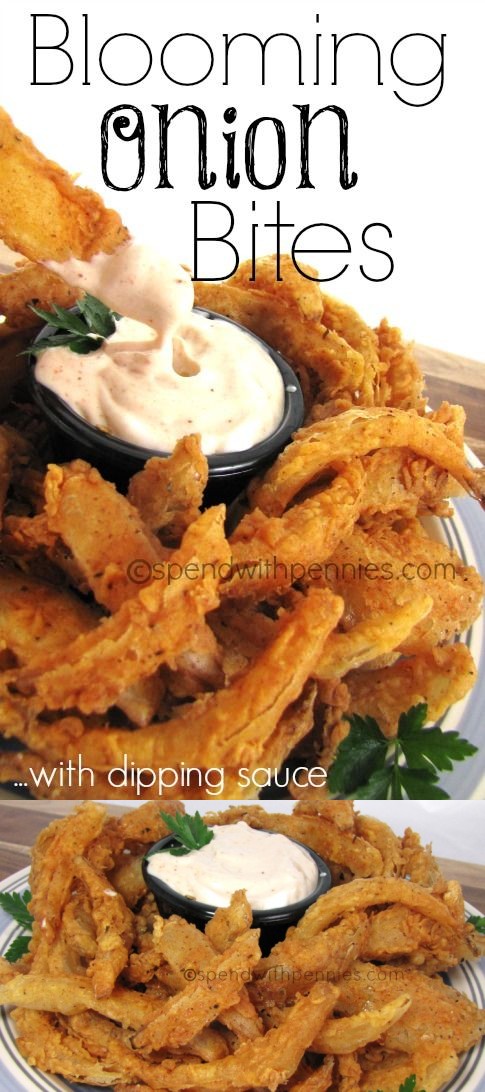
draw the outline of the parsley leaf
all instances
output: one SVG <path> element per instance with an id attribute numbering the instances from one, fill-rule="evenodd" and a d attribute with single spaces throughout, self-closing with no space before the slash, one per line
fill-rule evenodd
<path id="1" fill-rule="evenodd" d="M 399 780 L 400 784 L 405 791 L 408 799 L 449 799 L 449 795 L 437 784 L 439 775 L 431 770 L 415 769 L 410 770 L 403 767 L 399 767 Z"/>
<path id="2" fill-rule="evenodd" d="M 68 346 L 74 353 L 85 354 L 98 350 L 106 338 L 116 331 L 116 322 L 121 316 L 111 310 L 103 303 L 88 293 L 75 304 L 81 314 L 76 314 L 55 304 L 51 313 L 31 304 L 30 309 L 39 317 L 55 329 L 55 332 L 35 341 L 24 353 L 36 355 L 51 347 Z"/>
<path id="3" fill-rule="evenodd" d="M 331 792 L 350 793 L 370 777 L 373 771 L 381 769 L 385 766 L 388 744 L 377 723 L 373 718 L 356 716 L 350 717 L 351 729 L 349 733 L 339 746 L 336 757 L 329 772 L 328 781 L 328 786 Z"/>
<path id="4" fill-rule="evenodd" d="M 5 959 L 10 963 L 15 963 L 25 955 L 28 951 L 31 938 L 31 934 L 24 933 L 16 936 L 8 949 L 4 954 Z"/>
<path id="5" fill-rule="evenodd" d="M 77 301 L 77 305 L 91 330 L 103 338 L 107 337 L 114 333 L 116 328 L 116 324 L 115 320 L 120 318 L 121 316 L 115 312 L 111 311 L 104 303 L 88 293 L 87 292 L 81 300 Z"/>
<path id="6" fill-rule="evenodd" d="M 349 733 L 339 746 L 328 777 L 328 786 L 331 793 L 359 799 L 449 799 L 448 795 L 439 785 L 439 771 L 452 770 L 454 762 L 461 761 L 477 753 L 477 748 L 459 735 L 457 731 L 443 732 L 440 727 L 425 728 L 428 710 L 426 704 L 422 703 L 412 707 L 400 716 L 395 737 L 388 739 L 373 718 L 354 715 L 347 718 L 350 725 Z"/>
<path id="7" fill-rule="evenodd" d="M 81 318 L 75 314 L 53 303 L 53 308 L 52 312 L 45 311 L 32 305 L 31 308 L 39 317 L 44 319 L 48 324 L 57 328 L 62 329 L 74 334 L 80 334 L 84 336 L 86 332 L 85 324 Z"/>
<path id="8" fill-rule="evenodd" d="M 452 731 L 444 733 L 437 727 L 424 730 L 427 714 L 427 707 L 424 703 L 411 708 L 407 713 L 402 713 L 399 719 L 398 736 L 401 747 L 409 765 L 415 769 L 427 769 L 434 767 L 439 770 L 453 770 L 453 761 L 460 761 L 476 753 L 477 748 L 464 739 L 460 737 L 458 732 Z"/>
<path id="9" fill-rule="evenodd" d="M 214 832 L 205 825 L 199 812 L 195 812 L 193 816 L 180 814 L 170 815 L 161 811 L 160 814 L 170 831 L 172 831 L 180 845 L 168 848 L 168 852 L 172 855 L 179 856 L 185 855 L 191 851 L 200 849 L 214 838 Z"/>
<path id="10" fill-rule="evenodd" d="M 472 924 L 477 932 L 481 934 L 485 934 L 485 916 L 477 915 L 472 915 L 467 919 L 468 923 Z"/>
<path id="11" fill-rule="evenodd" d="M 7 913 L 21 926 L 26 929 L 30 929 L 33 923 L 33 918 L 26 906 L 31 901 L 31 892 L 27 888 L 21 895 L 17 892 L 0 894 L 0 908 Z"/>
<path id="12" fill-rule="evenodd" d="M 47 349 L 54 347 L 66 346 L 70 348 L 74 351 L 86 353 L 96 351 L 99 347 L 100 343 L 97 339 L 86 337 L 73 337 L 71 333 L 60 334 L 56 335 L 52 335 L 45 338 L 39 338 L 28 350 L 24 350 L 22 355 L 30 354 L 37 355 Z M 81 343 L 83 348 L 78 348 Z"/>
<path id="13" fill-rule="evenodd" d="M 12 963 L 16 962 L 27 952 L 32 933 L 33 918 L 26 906 L 31 900 L 31 891 L 27 889 L 21 894 L 17 892 L 0 894 L 0 908 L 10 915 L 22 928 L 23 933 L 15 938 L 5 954 L 5 958 Z"/>
<path id="14" fill-rule="evenodd" d="M 353 798 L 358 799 L 386 799 L 390 788 L 393 774 L 392 767 L 386 766 L 381 769 L 374 772 L 366 783 L 358 788 L 353 794 Z"/>

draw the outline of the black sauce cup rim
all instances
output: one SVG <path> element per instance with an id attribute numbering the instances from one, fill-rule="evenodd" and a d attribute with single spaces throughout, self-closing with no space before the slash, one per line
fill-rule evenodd
<path id="1" fill-rule="evenodd" d="M 208 318 L 223 321 L 243 331 L 262 346 L 276 365 L 282 377 L 284 388 L 284 409 L 282 418 L 277 427 L 268 437 L 249 448 L 239 451 L 207 455 L 210 475 L 216 477 L 252 468 L 263 462 L 267 461 L 283 447 L 294 431 L 303 424 L 304 404 L 301 388 L 296 374 L 282 355 L 257 335 L 233 320 L 207 309 L 195 307 L 194 311 Z M 110 453 L 144 462 L 154 456 L 167 457 L 171 454 L 160 449 L 145 448 L 115 436 L 91 425 L 58 395 L 35 378 L 35 357 L 32 353 L 29 357 L 29 381 L 33 397 L 46 416 L 54 426 L 64 431 L 77 432 L 80 438 L 89 441 L 108 457 Z M 46 325 L 39 331 L 33 343 L 55 332 L 53 327 Z M 78 308 L 74 307 L 70 311 L 78 314 Z"/>
<path id="2" fill-rule="evenodd" d="M 304 898 L 285 906 L 262 910 L 253 910 L 253 926 L 280 924 L 287 918 L 289 924 L 301 917 L 306 910 L 322 895 L 328 891 L 332 883 L 329 865 L 311 847 L 287 835 L 283 835 L 290 841 L 297 845 L 308 853 L 318 867 L 318 878 L 314 889 Z M 177 840 L 174 835 L 168 835 L 155 844 L 143 860 L 142 867 L 143 876 L 147 885 L 155 896 L 164 897 L 168 903 L 172 905 L 175 911 L 179 908 L 182 916 L 185 907 L 188 914 L 209 920 L 220 907 L 185 896 L 159 878 L 152 875 L 148 870 L 150 857 L 172 843 L 176 844 Z M 253 828 L 272 835 L 280 832 L 263 828 Z"/>

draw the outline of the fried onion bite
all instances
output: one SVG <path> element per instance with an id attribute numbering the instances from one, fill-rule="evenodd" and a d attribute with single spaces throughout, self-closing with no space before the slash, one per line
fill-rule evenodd
<path id="1" fill-rule="evenodd" d="M 5 480 L 4 544 L 11 558 L 4 574 L 0 723 L 4 736 L 20 740 L 31 751 L 31 769 L 82 754 L 110 795 L 105 776 L 124 752 L 135 765 L 194 762 L 202 769 L 222 762 L 236 798 L 242 791 L 232 773 L 244 761 L 250 770 L 262 763 L 277 769 L 297 746 L 304 748 L 320 717 L 324 732 L 314 748 L 328 764 L 346 729 L 342 716 L 366 708 L 365 692 L 387 695 L 389 710 L 381 708 L 382 729 L 392 735 L 402 708 L 403 681 L 408 697 L 428 701 L 430 716 L 436 716 L 472 686 L 476 672 L 466 645 L 441 645 L 467 628 L 479 609 L 482 583 L 474 570 L 463 565 L 447 546 L 432 541 L 416 520 L 370 525 L 358 522 L 366 487 L 363 460 L 354 458 L 329 483 L 275 517 L 255 509 L 244 516 L 228 540 L 224 531 L 222 509 L 210 508 L 198 516 L 203 481 L 182 443 L 173 457 L 175 494 L 157 468 L 151 518 L 139 493 L 140 509 L 101 477 L 100 473 L 79 460 L 62 467 L 52 463 L 31 492 L 34 515 L 9 515 L 13 463 Z M 398 574 L 411 555 L 414 567 L 430 561 L 445 574 L 451 564 L 456 578 L 451 582 L 438 574 L 416 590 Z M 363 555 L 383 570 L 390 563 L 397 579 L 357 580 L 347 575 Z M 177 539 L 186 523 L 180 546 L 163 544 L 162 512 L 166 504 L 169 521 L 178 511 Z M 4 776 L 30 764 L 12 751 L 2 759 Z M 129 574 L 140 555 L 149 573 L 141 587 Z M 48 631 L 42 619 L 42 602 L 49 605 Z M 442 433 L 445 444 L 459 454 L 458 444 Z M 68 631 L 60 624 L 64 616 L 74 618 Z M 143 472 L 136 479 L 145 490 Z M 340 704 L 332 715 L 334 695 Z"/>
<path id="2" fill-rule="evenodd" d="M 33 935 L 27 954 L 16 965 L 0 960 L 0 1004 L 10 1007 L 17 1032 L 17 1047 L 29 1064 L 68 1080 L 118 1089 L 170 1089 L 180 1092 L 203 1088 L 217 1092 L 254 1092 L 255 1088 L 293 1092 L 396 1090 L 395 1078 L 402 1083 L 414 1073 L 435 1092 L 456 1072 L 463 1054 L 485 1034 L 485 1015 L 470 999 L 445 983 L 436 972 L 438 952 L 444 970 L 484 953 L 484 938 L 466 920 L 460 886 L 442 878 L 436 863 L 413 831 L 399 837 L 385 825 L 356 812 L 351 802 L 325 801 L 319 808 L 301 803 L 291 815 L 266 813 L 262 807 L 235 807 L 205 816 L 206 824 L 245 822 L 286 833 L 332 855 L 345 876 L 335 874 L 333 890 L 322 896 L 264 957 L 244 890 L 233 893 L 229 906 L 218 908 L 204 932 L 178 915 L 161 916 L 139 868 L 142 855 L 168 830 L 154 801 L 112 818 L 100 803 L 86 803 L 41 831 L 34 848 L 31 876 Z M 367 876 L 354 878 L 357 861 L 367 855 Z M 415 880 L 405 877 L 410 866 Z"/>
<path id="3" fill-rule="evenodd" d="M 258 787 L 238 785 L 239 760 L 251 771 L 315 759 L 329 765 L 347 729 L 346 715 L 378 708 L 385 734 L 395 734 L 398 716 L 418 698 L 434 718 L 472 687 L 476 670 L 465 644 L 450 644 L 467 630 L 479 611 L 482 587 L 478 573 L 417 523 L 426 515 L 452 516 L 449 498 L 464 492 L 481 499 L 482 478 L 466 464 L 463 410 L 446 403 L 427 414 L 421 371 L 412 349 L 385 319 L 374 331 L 350 305 L 329 296 L 312 266 L 296 267 L 290 255 L 269 255 L 243 262 L 227 283 L 195 283 L 195 302 L 240 323 L 287 357 L 300 379 L 307 412 L 306 423 L 232 511 L 224 528 L 222 510 L 207 506 L 208 462 L 195 435 L 182 437 L 169 458 L 154 457 L 132 478 L 125 495 L 86 462 L 58 463 L 34 407 L 16 396 L 25 371 L 16 353 L 26 348 L 25 331 L 38 325 L 28 302 L 67 307 L 75 301 L 71 289 L 44 263 L 114 252 L 129 236 L 117 213 L 40 152 L 0 110 L 0 237 L 16 252 L 19 265 L 0 279 L 0 406 L 6 419 L 0 427 L 1 588 L 4 594 L 0 614 L 0 733 L 18 747 L 0 754 L 0 778 L 26 776 L 31 792 L 56 796 L 62 791 L 51 775 L 57 763 L 73 756 L 91 764 L 97 783 L 86 790 L 111 795 L 108 773 L 125 752 L 137 769 L 145 762 L 194 763 L 202 772 L 222 761 L 228 786 L 238 799 L 256 795 Z M 395 576 L 373 582 L 347 575 L 362 559 L 377 567 L 390 565 Z M 434 568 L 426 584 L 408 583 L 400 571 L 407 564 Z M 307 799 L 308 788 L 292 784 L 291 790 Z M 204 791 L 192 784 L 188 796 Z"/>
<path id="4" fill-rule="evenodd" d="M 34 262 L 50 259 L 62 261 L 72 256 L 85 260 L 101 250 L 110 252 L 128 237 L 116 211 L 106 209 L 99 195 L 90 190 L 77 186 L 68 172 L 39 152 L 30 139 L 15 127 L 10 117 L 1 108 L 0 113 L 1 178 L 0 191 L 0 238 L 12 249 Z"/>

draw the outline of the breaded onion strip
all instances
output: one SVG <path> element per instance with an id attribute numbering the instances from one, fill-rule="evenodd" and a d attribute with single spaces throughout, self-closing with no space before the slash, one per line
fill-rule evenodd
<path id="1" fill-rule="evenodd" d="M 412 344 L 403 342 L 400 329 L 390 326 L 387 320 L 383 319 L 375 332 L 377 337 L 379 357 L 381 364 L 380 404 L 390 404 L 405 410 L 416 409 L 421 414 L 424 410 L 426 400 L 423 396 L 424 381 L 421 369 L 414 353 Z"/>
<path id="2" fill-rule="evenodd" d="M 286 1010 L 284 1022 L 278 1028 L 269 1030 L 264 1036 L 244 1044 L 232 1055 L 217 1062 L 202 1065 L 194 1064 L 182 1064 L 173 1069 L 170 1063 L 161 1063 L 158 1071 L 160 1075 L 158 1087 L 167 1089 L 171 1092 L 180 1092 L 188 1088 L 204 1089 L 208 1092 L 226 1092 L 230 1086 L 243 1090 L 263 1087 L 275 1092 L 278 1086 L 285 1083 L 296 1069 L 304 1052 L 315 1038 L 338 999 L 338 989 L 326 983 L 317 983 L 308 995 L 298 999 L 294 1006 Z"/>
<path id="3" fill-rule="evenodd" d="M 416 624 L 426 617 L 434 604 L 431 595 L 419 594 L 414 598 L 393 606 L 359 622 L 346 633 L 333 633 L 329 638 L 313 673 L 316 679 L 339 678 L 378 656 L 392 651 L 406 639 Z"/>
<path id="4" fill-rule="evenodd" d="M 157 940 L 157 948 L 161 958 L 168 968 L 168 981 L 170 989 L 178 991 L 183 990 L 187 984 L 186 970 L 188 953 L 190 952 L 190 965 L 196 971 L 206 972 L 217 951 L 222 952 L 233 943 L 237 936 L 245 933 L 252 921 L 252 913 L 243 894 L 240 892 L 232 896 L 230 907 L 220 911 L 227 915 L 225 928 L 221 923 L 218 909 L 212 920 L 213 928 L 212 933 L 220 942 L 226 940 L 219 949 L 208 932 L 202 932 L 185 920 L 174 916 L 163 922 L 163 926 Z M 239 997 L 235 1003 L 221 1014 L 220 1022 L 239 1037 L 250 1039 L 257 1038 L 263 1031 L 262 1022 L 250 999 L 245 981 L 241 978 L 239 982 Z M 232 938 L 227 939 L 232 928 L 233 932 Z M 246 905 L 241 905 L 241 896 Z M 252 950 L 252 959 L 257 954 Z"/>
<path id="5" fill-rule="evenodd" d="M 87 260 L 98 251 L 112 252 L 129 236 L 116 211 L 106 209 L 100 196 L 93 191 L 76 186 L 68 173 L 37 150 L 31 140 L 17 129 L 6 112 L 0 108 L 0 238 L 13 250 L 34 261 L 53 259 L 61 262 L 71 257 Z"/>
<path id="6" fill-rule="evenodd" d="M 131 478 L 128 491 L 128 499 L 136 508 L 146 526 L 152 531 L 161 533 L 164 540 L 178 541 L 186 529 L 198 516 L 208 478 L 208 464 L 206 456 L 202 453 L 200 435 L 190 435 L 178 440 L 171 455 L 166 458 L 154 457 L 148 460 L 143 469 Z"/>
<path id="7" fill-rule="evenodd" d="M 134 1080 L 143 1079 L 150 1066 L 134 1055 L 130 1047 L 121 1041 L 126 1033 L 109 1023 L 105 1024 L 110 1040 L 103 1044 L 103 1058 L 99 1057 L 100 1035 L 97 1035 L 97 1051 L 90 1042 L 90 1050 L 85 1044 L 86 1036 L 82 1039 L 73 1032 L 69 1021 L 60 1022 L 58 1017 L 49 1013 L 16 1009 L 15 1016 L 18 1032 L 17 1047 L 31 1066 L 36 1066 L 45 1072 L 53 1073 L 70 1081 L 89 1083 L 96 1086 L 106 1086 L 111 1090 L 114 1084 L 125 1085 L 127 1077 Z M 90 1013 L 90 1025 L 104 1019 L 96 1014 Z"/>
<path id="8" fill-rule="evenodd" d="M 444 425 L 413 412 L 392 408 L 371 407 L 365 408 L 354 407 L 345 412 L 299 430 L 292 443 L 287 446 L 251 493 L 251 501 L 268 515 L 280 515 L 297 494 L 331 467 L 339 466 L 354 457 L 366 455 L 372 451 L 385 448 L 407 447 L 446 470 L 471 493 L 476 491 L 473 471 L 467 466 L 464 452 L 450 440 Z"/>
<path id="9" fill-rule="evenodd" d="M 361 1049 L 368 1044 L 377 1040 L 395 1024 L 406 1012 L 410 1006 L 412 1000 L 410 995 L 404 992 L 380 1008 L 373 1010 L 364 1010 L 352 1016 L 329 1020 L 324 1026 L 312 1045 L 312 1050 L 318 1053 L 325 1054 L 333 1053 L 344 1054 Z"/>
<path id="10" fill-rule="evenodd" d="M 89 1009 L 107 1017 L 125 1028 L 137 1031 L 160 1013 L 160 1001 L 147 995 L 118 986 L 106 997 L 95 994 L 92 979 L 79 975 L 19 974 L 8 983 L 0 985 L 0 1004 L 14 1005 L 27 1010 L 56 1012 L 67 1016 L 76 1014 Z"/>
<path id="11" fill-rule="evenodd" d="M 242 936 L 236 938 L 226 952 L 212 956 L 205 967 L 203 974 L 186 983 L 176 995 L 168 999 L 159 1015 L 139 1032 L 135 1040 L 135 1048 L 155 1050 L 162 1049 L 176 1049 L 186 1044 L 200 1031 L 214 1020 L 220 1020 L 226 1010 L 237 1004 L 245 981 L 245 973 L 253 971 L 261 956 L 259 945 L 259 930 L 248 929 Z M 218 990 L 214 990 L 214 982 L 219 979 Z"/>
<path id="12" fill-rule="evenodd" d="M 155 565 L 167 555 L 154 535 L 144 523 L 139 511 L 109 482 L 104 479 L 96 469 L 83 460 L 76 460 L 65 466 L 49 465 L 45 480 L 45 507 L 48 531 L 55 536 L 59 536 L 71 552 L 85 580 L 98 602 L 113 614 L 124 601 L 137 595 L 140 586 L 130 577 L 130 565 L 141 558 L 147 569 L 147 573 L 152 573 Z"/>
<path id="13" fill-rule="evenodd" d="M 18 664 L 26 664 L 41 651 L 45 654 L 62 647 L 74 640 L 78 635 L 92 630 L 99 620 L 99 612 L 64 587 L 57 587 L 43 582 L 12 567 L 5 567 L 0 570 L 0 647 L 9 650 L 15 657 Z"/>
<path id="14" fill-rule="evenodd" d="M 329 296 L 325 292 L 323 296 L 324 306 L 322 322 L 331 330 L 347 341 L 350 346 L 361 354 L 365 363 L 365 370 L 363 387 L 364 405 L 380 404 L 380 373 L 382 369 L 378 354 L 378 343 L 376 334 L 365 322 L 354 308 L 341 301 Z"/>
<path id="15" fill-rule="evenodd" d="M 475 569 L 464 564 L 460 556 L 446 544 L 432 540 L 418 521 L 394 528 L 384 525 L 365 530 L 357 524 L 346 540 L 340 543 L 325 566 L 325 582 L 336 594 L 341 595 L 345 603 L 342 625 L 345 629 L 368 618 L 374 618 L 382 611 L 410 596 L 418 588 L 433 598 L 432 608 L 397 647 L 404 654 L 416 654 L 452 640 L 455 635 L 465 631 L 480 613 L 483 595 L 483 581 Z M 362 576 L 362 565 L 365 560 L 364 578 Z"/>
<path id="16" fill-rule="evenodd" d="M 35 719 L 30 723 L 24 713 L 19 713 L 15 733 L 34 750 L 55 761 L 61 751 L 65 759 L 77 756 L 82 749 L 83 762 L 102 772 L 110 772 L 124 752 L 136 765 L 154 768 L 196 761 L 201 768 L 222 764 L 235 767 L 252 763 L 257 755 L 263 755 L 267 739 L 272 737 L 279 719 L 300 694 L 329 635 L 339 620 L 342 607 L 341 601 L 326 590 L 312 589 L 285 618 L 277 637 L 229 687 L 207 695 L 170 720 L 134 731 L 115 728 L 89 728 L 85 731 L 77 718 L 63 718 L 56 724 L 43 725 Z"/>
<path id="17" fill-rule="evenodd" d="M 43 321 L 31 309 L 28 303 L 35 302 L 37 306 L 45 310 L 52 310 L 53 303 L 66 308 L 73 306 L 79 293 L 70 288 L 58 275 L 37 264 L 29 262 L 8 274 L 0 275 L 0 313 L 6 316 L 7 324 L 0 326 L 0 338 L 15 330 L 34 330 L 42 325 Z"/>
<path id="18" fill-rule="evenodd" d="M 403 705 L 403 693 L 409 706 L 421 703 L 427 704 L 430 722 L 435 722 L 450 705 L 466 696 L 476 680 L 477 671 L 471 653 L 464 643 L 456 643 L 442 648 L 438 647 L 408 658 L 403 658 L 393 665 L 382 669 L 363 671 L 348 676 L 346 681 L 351 697 L 351 711 L 362 716 L 370 715 L 376 718 L 383 732 L 389 736 L 394 735 Z"/>
<path id="19" fill-rule="evenodd" d="M 74 873 L 83 883 L 87 890 L 91 904 L 91 913 L 96 931 L 96 954 L 87 971 L 88 976 L 92 978 L 95 997 L 102 998 L 110 996 L 115 986 L 118 976 L 128 963 L 129 954 L 134 938 L 134 924 L 132 915 L 121 895 L 115 891 L 105 876 L 95 870 L 89 862 L 78 856 L 74 861 Z"/>
<path id="20" fill-rule="evenodd" d="M 432 512 L 441 515 L 450 513 L 450 508 L 447 499 L 452 496 L 461 495 L 463 490 L 447 472 L 424 458 L 416 456 L 412 451 L 406 448 L 388 449 L 373 452 L 362 459 L 365 471 L 365 484 L 362 508 L 362 515 L 368 519 L 374 516 L 390 513 L 392 518 L 414 516 L 418 513 Z"/>
<path id="21" fill-rule="evenodd" d="M 227 950 L 237 937 L 242 935 L 252 926 L 252 911 L 244 890 L 234 891 L 231 897 L 230 905 L 226 907 L 218 907 L 214 915 L 205 926 L 204 933 L 216 952 L 222 953 Z"/>
<path id="22" fill-rule="evenodd" d="M 445 1087 L 459 1068 L 460 1060 L 455 1050 L 447 1043 L 423 1043 L 415 1052 L 399 1057 L 395 1062 L 385 1058 L 382 1063 L 373 1067 L 363 1075 L 359 1084 L 359 1092 L 374 1092 L 377 1088 L 382 1092 L 394 1092 L 404 1084 L 411 1074 L 416 1076 L 416 1088 L 422 1088 L 429 1092 L 438 1092 Z"/>
<path id="23" fill-rule="evenodd" d="M 174 669 L 177 664 L 177 657 L 190 643 L 192 630 L 208 612 L 219 604 L 216 564 L 227 559 L 228 549 L 223 530 L 224 506 L 218 506 L 207 510 L 187 531 L 180 549 L 174 553 L 170 563 L 178 566 L 179 577 L 171 582 L 167 570 L 162 579 L 156 581 L 122 604 L 117 613 L 101 621 L 94 631 L 78 638 L 63 653 L 34 659 L 28 668 L 10 672 L 10 679 L 18 690 L 37 699 L 48 709 L 79 708 L 83 713 L 104 712 L 130 686 L 145 676 L 153 673 L 159 664 L 165 662 Z M 191 579 L 194 575 L 189 565 L 196 566 L 196 579 Z"/>
<path id="24" fill-rule="evenodd" d="M 314 705 L 317 694 L 316 684 L 310 680 L 306 684 L 304 690 L 297 701 L 291 704 L 279 720 L 272 734 L 266 741 L 264 747 L 253 759 L 248 768 L 248 777 L 252 778 L 256 767 L 260 765 L 264 757 L 264 765 L 266 769 L 279 770 L 287 757 L 308 734 L 312 730 L 314 722 Z M 231 792 L 231 799 L 254 797 L 256 790 L 254 781 L 248 786 L 238 778 L 236 787 Z M 226 789 L 229 784 L 229 777 L 226 777 Z"/>
<path id="25" fill-rule="evenodd" d="M 403 865 L 403 858 L 401 844 L 401 840 L 385 822 L 374 817 L 360 814 L 355 814 L 355 833 L 379 851 L 383 860 L 383 875 L 388 876 L 406 874 L 401 872 Z"/>
<path id="26" fill-rule="evenodd" d="M 31 884 L 33 896 L 29 907 L 34 919 L 33 936 L 30 947 L 35 973 L 42 974 L 49 971 L 59 934 L 63 910 L 69 898 L 74 875 L 74 861 L 101 832 L 107 811 L 96 802 L 77 809 L 66 818 L 52 823 L 38 837 L 32 853 Z"/>
<path id="27" fill-rule="evenodd" d="M 298 309 L 300 317 L 305 321 L 320 322 L 323 316 L 324 300 L 318 280 L 318 271 L 309 265 L 301 263 L 298 270 L 289 254 L 279 255 L 279 280 L 276 266 L 277 254 L 269 256 L 261 256 L 256 259 L 254 274 L 252 258 L 240 263 L 236 272 L 225 284 L 230 286 L 268 293 L 274 298 Z M 299 269 L 303 270 L 303 276 Z"/>
<path id="28" fill-rule="evenodd" d="M 280 517 L 268 517 L 257 509 L 245 516 L 237 527 L 231 539 L 232 576 L 223 584 L 223 595 L 233 597 L 260 596 L 278 588 L 287 587 L 299 579 L 305 578 L 312 563 L 321 564 L 331 555 L 341 540 L 350 534 L 359 513 L 363 491 L 364 476 L 359 460 L 354 460 L 328 487 L 289 510 Z"/>
<path id="29" fill-rule="evenodd" d="M 308 989 L 314 981 L 336 981 L 350 970 L 355 960 L 359 958 L 367 935 L 368 923 L 365 914 L 347 914 L 338 924 L 306 941 L 289 930 L 284 940 L 274 946 L 270 953 L 259 965 L 257 977 L 250 989 L 251 996 L 255 997 L 258 1007 L 264 1008 L 265 1001 L 272 999 L 280 1003 L 294 997 L 303 988 Z"/>
<path id="30" fill-rule="evenodd" d="M 315 936 L 344 914 L 377 905 L 389 903 L 398 903 L 413 909 L 448 929 L 456 929 L 456 921 L 443 901 L 418 885 L 404 879 L 387 877 L 356 879 L 340 887 L 334 888 L 318 899 L 309 909 L 295 927 L 295 936 L 302 939 L 307 939 Z"/>
<path id="31" fill-rule="evenodd" d="M 301 1079 L 291 1085 L 291 1092 L 328 1092 L 333 1082 L 334 1058 L 330 1055 L 325 1060 L 317 1069 L 311 1069 L 302 1065 L 297 1072 Z M 302 1077 L 302 1073 L 307 1074 Z"/>

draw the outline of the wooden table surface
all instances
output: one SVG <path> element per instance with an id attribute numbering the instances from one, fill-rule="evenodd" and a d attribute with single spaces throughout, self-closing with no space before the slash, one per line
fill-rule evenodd
<path id="1" fill-rule="evenodd" d="M 452 354 L 422 346 L 416 346 L 416 353 L 426 378 L 426 391 L 431 406 L 435 407 L 443 401 L 461 404 L 465 409 L 467 417 L 465 429 L 466 442 L 482 462 L 485 463 L 485 364 Z"/>
<path id="2" fill-rule="evenodd" d="M 30 863 L 30 849 L 38 833 L 53 819 L 69 811 L 72 805 L 60 802 L 39 804 L 35 802 L 26 802 L 19 804 L 12 802 L 1 802 L 0 807 L 0 881 Z M 456 879 L 461 883 L 465 899 L 478 909 L 481 913 L 485 914 L 485 866 L 459 861 L 439 859 L 443 873 L 449 879 Z M 123 807 L 110 805 L 110 812 L 118 814 L 124 811 Z"/>

